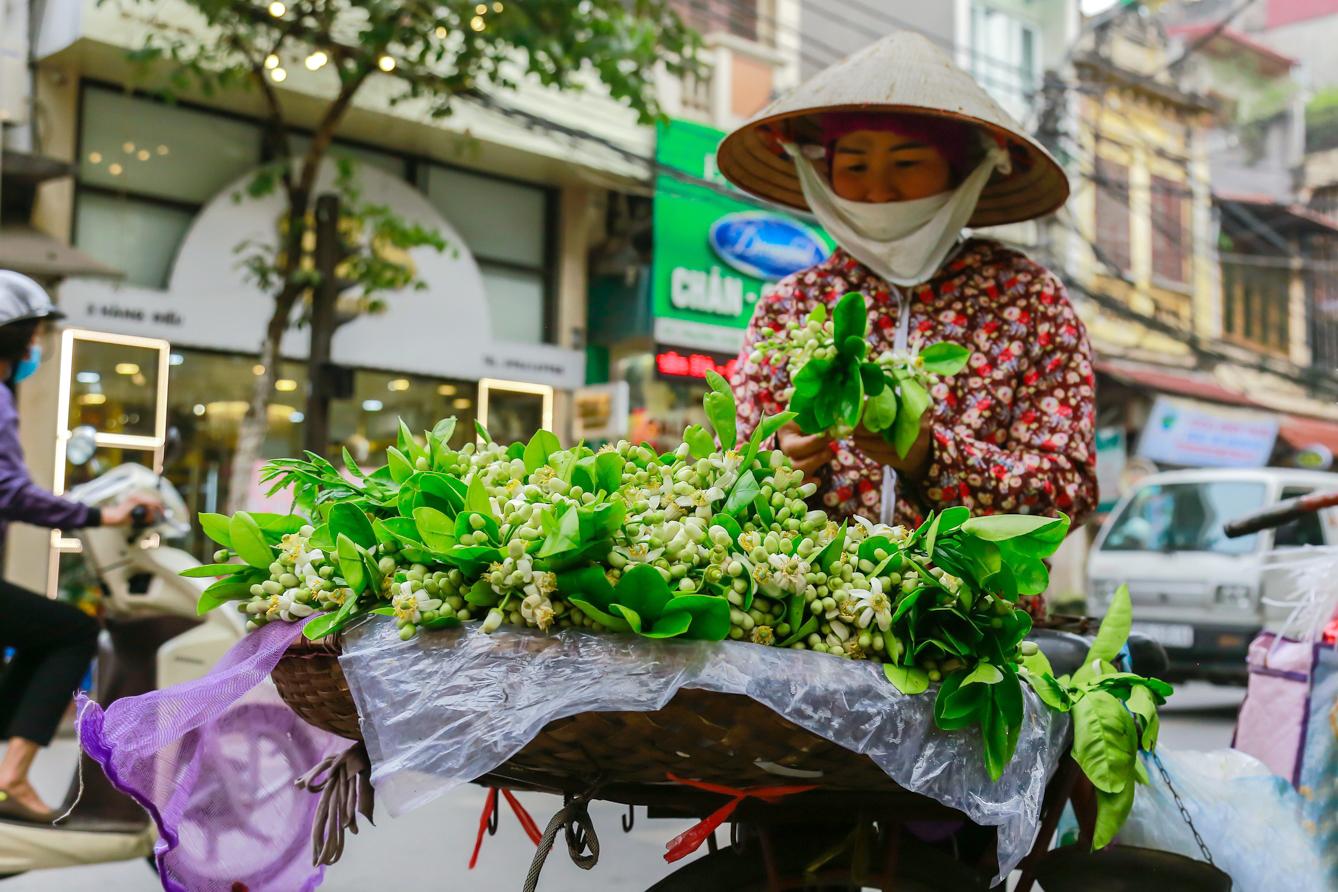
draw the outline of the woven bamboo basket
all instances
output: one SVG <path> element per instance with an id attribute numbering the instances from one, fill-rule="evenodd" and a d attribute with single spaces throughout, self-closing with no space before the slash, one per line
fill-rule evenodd
<path id="1" fill-rule="evenodd" d="M 666 782 L 669 774 L 736 788 L 811 784 L 845 804 L 857 801 L 875 802 L 881 807 L 900 801 L 902 810 L 937 818 L 950 810 L 901 789 L 869 757 L 854 753 L 790 722 L 767 707 L 743 696 L 683 688 L 664 708 L 651 712 L 589 712 L 551 722 L 523 750 L 477 782 L 523 789 L 576 794 L 598 784 L 601 800 L 690 809 L 701 803 L 703 794 Z M 360 739 L 357 711 L 337 658 L 338 641 L 298 639 L 271 673 L 280 695 L 306 722 L 353 741 Z"/>

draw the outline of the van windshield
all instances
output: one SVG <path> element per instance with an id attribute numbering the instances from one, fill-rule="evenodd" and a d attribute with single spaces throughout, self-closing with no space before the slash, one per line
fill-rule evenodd
<path id="1" fill-rule="evenodd" d="M 1223 531 L 1224 523 L 1263 507 L 1267 495 L 1263 483 L 1235 481 L 1215 481 L 1191 483 L 1149 484 L 1138 491 L 1113 523 L 1101 549 L 1108 551 L 1157 551 L 1162 552 L 1197 551 L 1233 555 L 1245 554 L 1255 550 L 1258 539 L 1257 533 L 1236 539 L 1228 539 Z"/>

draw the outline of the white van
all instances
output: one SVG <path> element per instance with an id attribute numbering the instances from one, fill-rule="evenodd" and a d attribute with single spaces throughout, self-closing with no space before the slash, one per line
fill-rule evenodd
<path id="1" fill-rule="evenodd" d="M 1271 504 L 1319 490 L 1338 490 L 1338 474 L 1275 468 L 1213 470 L 1201 469 L 1161 473 L 1145 478 L 1107 517 L 1088 557 L 1089 614 L 1102 616 L 1119 584 L 1127 582 L 1134 606 L 1134 628 L 1162 644 L 1170 656 L 1172 678 L 1203 678 L 1216 681 L 1243 683 L 1246 676 L 1245 656 L 1251 639 L 1267 624 L 1284 618 L 1286 608 L 1269 608 L 1263 600 L 1285 597 L 1290 575 L 1280 567 L 1295 549 L 1338 544 L 1338 509 L 1303 516 L 1278 528 L 1236 539 L 1227 539 L 1222 525 Z"/>

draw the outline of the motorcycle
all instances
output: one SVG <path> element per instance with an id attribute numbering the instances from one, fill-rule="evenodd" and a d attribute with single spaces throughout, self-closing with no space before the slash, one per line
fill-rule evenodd
<path id="1" fill-rule="evenodd" d="M 164 508 L 155 518 L 139 508 L 132 528 L 94 527 L 76 532 L 86 562 L 102 589 L 103 625 L 90 696 L 101 704 L 199 678 L 207 673 L 244 634 L 245 619 L 235 611 L 216 610 L 201 618 L 195 604 L 212 579 L 183 578 L 178 573 L 201 564 L 187 551 L 164 543 L 182 539 L 190 530 L 187 505 L 172 484 L 143 464 L 121 464 L 70 490 L 69 497 L 94 507 L 110 506 L 136 493 L 158 498 Z M 97 764 L 83 752 L 60 811 L 69 815 L 51 827 L 0 820 L 0 878 L 31 871 L 152 857 L 156 836 L 150 816 L 139 805 L 117 790 Z M 266 747 L 283 746 L 283 742 L 219 736 L 203 759 L 221 777 L 232 776 Z M 91 428 L 74 431 L 66 449 L 73 465 L 89 463 L 96 449 Z M 254 708 L 283 708 L 272 704 L 257 703 Z M 176 438 L 169 435 L 169 453 Z"/>

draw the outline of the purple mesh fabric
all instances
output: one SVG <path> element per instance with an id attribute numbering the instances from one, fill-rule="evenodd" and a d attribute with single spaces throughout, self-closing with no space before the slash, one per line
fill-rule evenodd
<path id="1" fill-rule="evenodd" d="M 308 725 L 283 704 L 268 681 L 269 673 L 305 624 L 270 623 L 238 642 L 208 675 L 198 680 L 114 702 L 104 709 L 80 694 L 77 727 L 81 747 L 101 765 L 114 785 L 140 803 L 151 814 L 160 834 L 154 850 L 163 889 L 185 892 L 249 892 L 311 890 L 320 884 L 324 870 L 312 867 L 310 833 L 318 797 L 295 787 L 293 781 L 327 755 L 347 748 L 348 742 Z"/>

